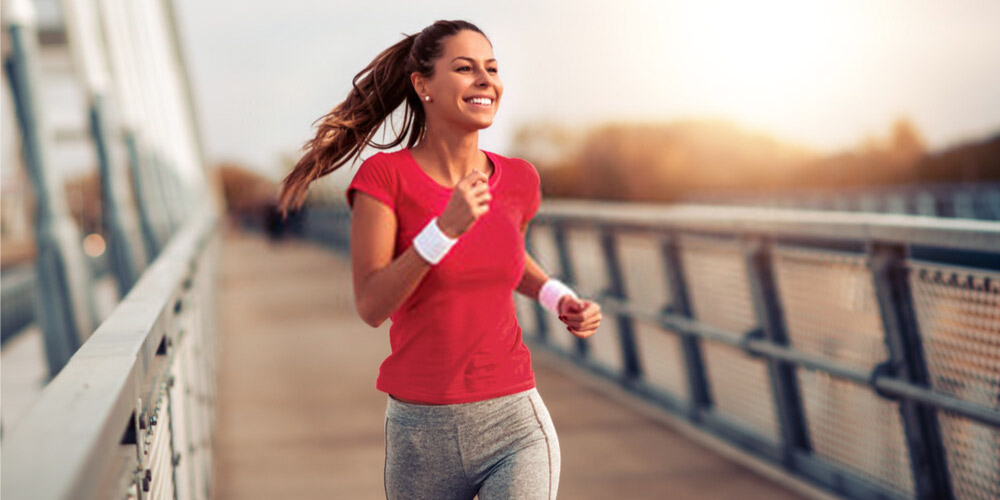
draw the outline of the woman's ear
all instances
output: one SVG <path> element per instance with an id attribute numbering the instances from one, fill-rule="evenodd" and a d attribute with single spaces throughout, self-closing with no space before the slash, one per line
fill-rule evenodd
<path id="1" fill-rule="evenodd" d="M 427 93 L 425 76 L 418 72 L 411 72 L 410 79 L 415 91 L 421 100 L 424 100 L 424 96 L 428 95 Z"/>

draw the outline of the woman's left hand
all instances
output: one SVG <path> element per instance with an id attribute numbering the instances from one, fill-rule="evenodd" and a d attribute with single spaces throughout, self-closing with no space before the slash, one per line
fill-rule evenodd
<path id="1" fill-rule="evenodd" d="M 567 330 L 578 338 L 587 338 L 595 334 L 602 318 L 600 305 L 592 301 L 576 299 L 566 294 L 559 302 L 559 317 L 567 326 Z"/>

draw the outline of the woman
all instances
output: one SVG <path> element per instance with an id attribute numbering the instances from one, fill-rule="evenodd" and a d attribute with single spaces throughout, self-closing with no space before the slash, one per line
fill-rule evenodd
<path id="1" fill-rule="evenodd" d="M 280 199 L 282 211 L 301 204 L 309 183 L 347 162 L 368 144 L 386 150 L 407 141 L 406 149 L 376 154 L 363 162 L 345 193 L 352 210 L 351 247 L 356 308 L 363 319 L 376 328 L 389 316 L 391 353 L 381 365 L 376 388 L 387 393 L 385 483 L 386 498 L 429 499 L 555 499 L 560 469 L 559 442 L 548 412 L 536 388 L 528 349 L 524 346 L 515 314 L 513 290 L 535 299 L 560 316 L 570 332 L 583 339 L 594 334 L 602 318 L 598 304 L 580 298 L 564 284 L 548 277 L 525 251 L 524 233 L 540 202 L 539 174 L 530 163 L 478 149 L 478 130 L 491 126 L 504 89 L 490 42 L 477 27 L 465 21 L 439 21 L 384 51 L 355 77 L 353 91 L 321 123 L 304 156 L 285 179 Z M 403 128 L 389 144 L 372 144 L 372 137 L 386 118 L 404 104 Z"/>

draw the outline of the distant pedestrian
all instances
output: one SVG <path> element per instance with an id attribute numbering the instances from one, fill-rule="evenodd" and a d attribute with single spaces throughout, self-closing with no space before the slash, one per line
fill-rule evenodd
<path id="1" fill-rule="evenodd" d="M 353 211 L 351 233 L 353 280 L 357 310 L 366 323 L 377 328 L 389 317 L 391 354 L 382 362 L 376 386 L 388 394 L 385 421 L 385 493 L 388 499 L 425 499 L 555 499 L 557 493 L 561 460 L 558 438 L 547 409 L 536 388 L 531 359 L 516 318 L 513 290 L 538 301 L 561 318 L 570 332 L 583 339 L 594 334 L 602 319 L 599 305 L 580 298 L 562 282 L 549 278 L 525 250 L 525 232 L 541 201 L 540 177 L 531 163 L 478 149 L 478 131 L 491 126 L 504 89 L 490 42 L 478 27 L 464 21 L 440 21 L 382 51 L 356 78 L 347 98 L 324 117 L 304 156 L 284 180 L 279 205 L 283 214 L 303 202 L 309 184 L 357 157 L 367 145 L 386 150 L 407 143 L 398 151 L 373 155 L 361 164 L 345 194 Z M 400 131 L 385 145 L 371 140 L 382 125 L 394 132 L 385 119 L 399 107 L 404 112 Z"/>

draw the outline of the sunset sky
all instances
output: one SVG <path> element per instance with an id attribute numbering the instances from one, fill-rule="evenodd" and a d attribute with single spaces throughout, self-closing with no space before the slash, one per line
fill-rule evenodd
<path id="1" fill-rule="evenodd" d="M 1000 16 L 1000 2 L 913 0 L 807 2 L 789 1 L 606 2 L 585 1 L 531 2 L 379 1 L 353 2 L 289 0 L 278 2 L 260 0 L 220 1 L 175 0 L 180 12 L 181 32 L 209 161 L 234 160 L 278 178 L 280 154 L 295 155 L 312 133 L 311 123 L 345 98 L 352 77 L 383 49 L 438 19 L 467 19 L 479 25 L 492 40 L 506 89 L 495 125 L 482 133 L 481 147 L 503 153 L 519 124 L 543 120 L 579 125 L 621 120 L 670 121 L 688 118 L 722 118 L 800 145 L 827 152 L 853 147 L 867 135 L 885 135 L 894 119 L 904 116 L 912 120 L 934 149 L 1000 132 L 1000 30 L 994 29 Z"/>

